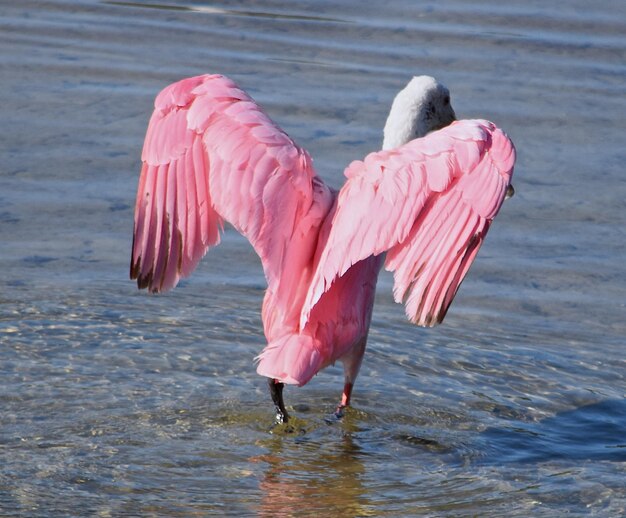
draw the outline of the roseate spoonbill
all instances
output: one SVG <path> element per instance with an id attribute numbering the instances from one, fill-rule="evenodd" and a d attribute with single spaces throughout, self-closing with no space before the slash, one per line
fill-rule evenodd
<path id="1" fill-rule="evenodd" d="M 189 276 L 209 247 L 218 245 L 224 220 L 229 222 L 250 241 L 261 260 L 268 285 L 261 312 L 267 344 L 258 357 L 257 373 L 268 377 L 278 423 L 289 420 L 282 394 L 284 384 L 305 385 L 317 372 L 340 359 L 344 367 L 345 385 L 336 416 L 350 403 L 351 393 L 364 355 L 379 270 L 383 265 L 394 274 L 394 299 L 405 304 L 407 317 L 417 325 L 432 326 L 442 321 L 449 307 L 510 187 L 516 152 L 510 139 L 491 122 L 480 120 L 456 121 L 448 89 L 430 76 L 415 77 L 395 97 L 384 130 L 383 150 L 351 163 L 345 171 L 346 182 L 339 192 L 330 189 L 316 174 L 309 154 L 294 143 L 234 81 L 220 75 L 201 75 L 173 83 L 158 94 L 145 139 L 136 204 L 130 276 L 152 293 L 172 289 L 181 277 Z"/>

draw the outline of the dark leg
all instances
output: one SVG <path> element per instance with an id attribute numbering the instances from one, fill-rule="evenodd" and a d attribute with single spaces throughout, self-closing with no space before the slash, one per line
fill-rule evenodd
<path id="1" fill-rule="evenodd" d="M 280 382 L 277 380 L 269 378 L 269 383 L 270 393 L 276 409 L 276 422 L 280 424 L 288 422 L 289 416 L 286 410 L 283 400 L 283 393 L 284 383 Z"/>

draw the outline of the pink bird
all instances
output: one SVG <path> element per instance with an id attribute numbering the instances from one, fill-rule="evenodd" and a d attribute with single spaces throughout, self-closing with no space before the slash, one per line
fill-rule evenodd
<path id="1" fill-rule="evenodd" d="M 448 89 L 429 76 L 414 77 L 394 100 L 384 130 L 383 149 L 349 165 L 345 171 L 346 182 L 337 194 L 316 175 L 310 155 L 293 142 L 234 81 L 219 75 L 202 75 L 175 82 L 158 94 L 145 139 L 137 197 L 130 274 L 140 287 L 157 293 L 173 288 L 181 277 L 189 276 L 210 247 L 218 245 L 225 220 L 248 238 L 261 260 L 268 286 L 261 311 L 267 344 L 258 357 L 257 373 L 267 376 L 279 423 L 290 419 L 283 401 L 283 384 L 304 385 L 322 369 L 341 360 L 346 378 L 337 416 L 348 406 L 365 351 L 378 274 L 383 265 L 394 274 L 394 299 L 404 303 L 409 320 L 421 326 L 440 324 L 507 194 L 513 194 L 510 182 L 515 160 L 515 148 L 507 136 L 491 122 L 480 120 L 456 121 Z"/>

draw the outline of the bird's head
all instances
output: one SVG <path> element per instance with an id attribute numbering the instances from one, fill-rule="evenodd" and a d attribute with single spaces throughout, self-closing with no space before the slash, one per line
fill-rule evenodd
<path id="1" fill-rule="evenodd" d="M 384 130 L 383 149 L 391 149 L 402 145 L 416 138 L 422 137 L 430 132 L 444 127 L 452 123 L 456 118 L 454 111 L 451 104 L 449 91 L 445 86 L 429 76 L 417 76 L 412 78 L 405 88 L 398 93 L 393 102 Z"/>

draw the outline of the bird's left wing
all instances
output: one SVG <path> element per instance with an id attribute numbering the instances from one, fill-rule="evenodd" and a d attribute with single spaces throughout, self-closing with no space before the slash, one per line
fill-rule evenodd
<path id="1" fill-rule="evenodd" d="M 405 302 L 406 316 L 417 325 L 431 326 L 441 322 L 504 199 L 511 177 L 515 160 L 514 146 L 507 136 L 491 122 L 480 120 L 458 121 L 445 128 L 393 150 L 372 153 L 363 160 L 354 162 L 344 171 L 348 179 L 340 192 L 328 239 L 323 248 L 301 315 L 301 327 L 305 325 L 313 307 L 336 279 L 341 276 L 354 264 L 371 256 L 387 252 L 385 268 L 394 272 L 394 297 L 397 302 Z"/>
<path id="2" fill-rule="evenodd" d="M 228 221 L 249 240 L 260 257 L 270 287 L 276 286 L 284 272 L 294 268 L 299 256 L 306 255 L 305 246 L 312 240 L 310 227 L 323 218 L 333 199 L 332 193 L 315 174 L 308 154 L 294 143 L 261 109 L 253 100 L 230 79 L 219 75 L 203 75 L 185 79 L 166 87 L 156 98 L 154 111 L 149 124 L 142 153 L 143 162 L 136 199 L 134 235 L 131 262 L 131 278 L 136 278 L 140 287 L 155 292 L 170 290 L 181 277 L 189 276 L 210 246 L 218 245 L 223 222 Z"/>

